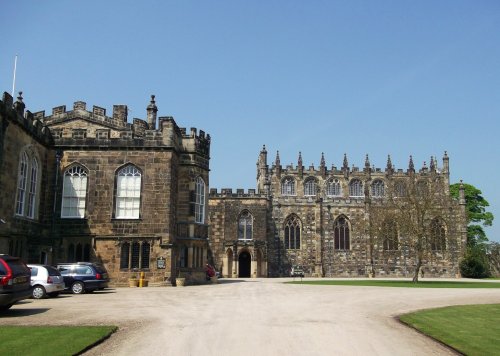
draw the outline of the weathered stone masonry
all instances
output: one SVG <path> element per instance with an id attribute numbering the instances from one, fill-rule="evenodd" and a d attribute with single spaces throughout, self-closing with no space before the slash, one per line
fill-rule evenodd
<path id="1" fill-rule="evenodd" d="M 296 166 L 281 166 L 279 153 L 270 167 L 267 162 L 267 150 L 262 148 L 257 163 L 257 189 L 209 189 L 210 136 L 201 130 L 179 128 L 172 117 L 159 117 L 154 95 L 146 109 L 146 120 L 134 118 L 129 122 L 127 105 L 115 105 L 109 117 L 105 108 L 94 106 L 88 111 L 86 102 L 76 101 L 70 111 L 63 105 L 52 109 L 51 115 L 26 111 L 21 94 L 15 101 L 6 92 L 0 102 L 0 219 L 0 252 L 18 255 L 30 262 L 55 263 L 64 261 L 91 260 L 103 263 L 109 271 L 113 284 L 124 284 L 131 275 L 144 271 L 151 283 L 174 283 L 176 277 L 184 277 L 195 283 L 203 281 L 205 262 L 211 262 L 226 277 L 265 277 L 286 276 L 294 265 L 302 266 L 307 276 L 409 276 L 417 264 L 402 240 L 388 247 L 367 230 L 377 208 L 384 208 L 383 190 L 405 180 L 434 177 L 442 180 L 444 188 L 438 193 L 446 204 L 440 207 L 443 219 L 443 247 L 427 255 L 422 271 L 428 276 L 458 276 L 458 262 L 463 254 L 466 236 L 464 200 L 453 201 L 449 195 L 449 159 L 446 153 L 439 169 L 435 158 L 416 172 L 411 158 L 407 170 L 395 169 L 389 158 L 385 169 L 372 167 L 367 155 L 363 169 L 349 166 L 345 155 L 341 167 L 327 168 L 323 154 L 318 167 L 304 167 L 300 153 Z"/>

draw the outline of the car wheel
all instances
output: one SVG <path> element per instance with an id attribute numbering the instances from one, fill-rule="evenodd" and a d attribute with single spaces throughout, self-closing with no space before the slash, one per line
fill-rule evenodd
<path id="1" fill-rule="evenodd" d="M 55 297 L 59 296 L 60 292 L 54 292 L 47 294 L 51 297 Z"/>
<path id="2" fill-rule="evenodd" d="M 85 292 L 83 283 L 81 282 L 76 282 L 72 284 L 71 289 L 71 290 L 73 294 L 83 294 Z"/>
<path id="3" fill-rule="evenodd" d="M 45 298 L 46 294 L 45 288 L 44 287 L 40 285 L 35 285 L 37 286 L 34 286 L 32 291 L 32 295 L 34 299 L 40 299 Z"/>

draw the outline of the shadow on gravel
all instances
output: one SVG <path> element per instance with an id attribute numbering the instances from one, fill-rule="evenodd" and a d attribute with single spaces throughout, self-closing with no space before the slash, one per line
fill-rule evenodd
<path id="1" fill-rule="evenodd" d="M 239 283 L 248 283 L 249 281 L 242 280 L 230 279 L 219 279 L 218 282 L 218 284 L 222 284 Z M 255 281 L 250 281 L 253 282 Z"/>
<path id="2" fill-rule="evenodd" d="M 51 309 L 49 308 L 40 308 L 20 309 L 16 309 L 16 305 L 14 305 L 8 310 L 1 313 L 0 314 L 0 318 L 4 318 L 23 317 L 39 314 L 41 314 L 46 312 Z"/>

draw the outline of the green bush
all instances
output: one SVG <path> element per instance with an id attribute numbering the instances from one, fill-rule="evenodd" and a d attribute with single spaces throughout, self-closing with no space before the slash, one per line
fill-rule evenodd
<path id="1" fill-rule="evenodd" d="M 484 249 L 479 246 L 475 246 L 468 249 L 464 258 L 460 263 L 460 270 L 463 277 L 472 278 L 485 278 L 490 276 L 489 263 Z"/>

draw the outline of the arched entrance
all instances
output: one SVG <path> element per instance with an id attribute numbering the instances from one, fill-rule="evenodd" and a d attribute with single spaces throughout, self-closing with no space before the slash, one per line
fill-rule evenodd
<path id="1" fill-rule="evenodd" d="M 251 263 L 251 256 L 249 252 L 248 251 L 244 251 L 239 254 L 238 262 L 239 272 L 239 277 L 250 277 Z"/>

